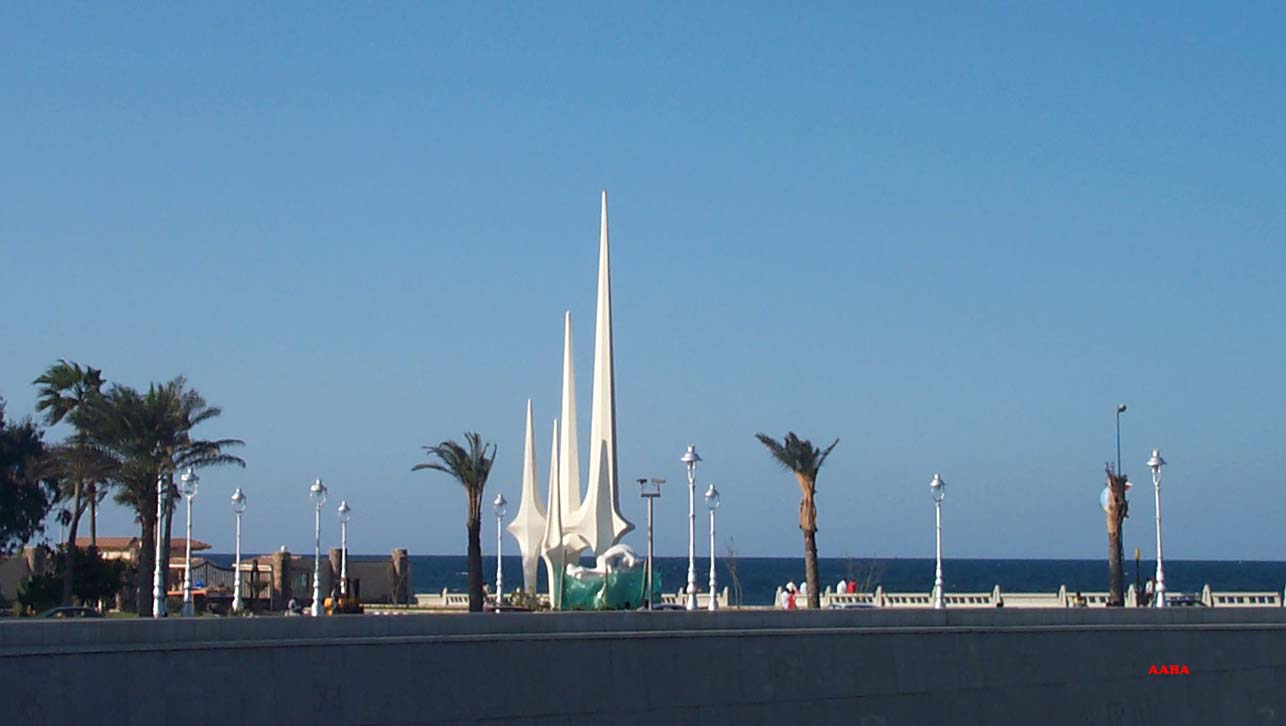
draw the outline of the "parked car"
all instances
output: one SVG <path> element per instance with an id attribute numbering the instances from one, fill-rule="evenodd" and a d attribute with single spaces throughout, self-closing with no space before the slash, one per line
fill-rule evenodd
<path id="1" fill-rule="evenodd" d="M 42 612 L 37 615 L 38 618 L 100 618 L 105 617 L 100 613 L 92 608 L 68 606 L 60 606 Z"/>

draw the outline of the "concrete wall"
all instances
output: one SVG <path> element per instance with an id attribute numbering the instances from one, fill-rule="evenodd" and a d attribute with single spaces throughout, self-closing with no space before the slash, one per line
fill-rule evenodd
<path id="1" fill-rule="evenodd" d="M 481 720 L 528 723 L 851 723 L 855 724 L 1014 723 L 1086 724 L 1280 723 L 1286 716 L 1286 617 L 1282 609 L 1174 609 L 1165 610 L 766 611 L 461 615 L 373 617 L 130 620 L 0 623 L 0 683 L 5 684 L 5 720 L 18 724 L 115 723 L 261 723 L 358 724 L 457 723 Z M 1148 675 L 1151 664 L 1186 664 L 1188 676 Z"/>

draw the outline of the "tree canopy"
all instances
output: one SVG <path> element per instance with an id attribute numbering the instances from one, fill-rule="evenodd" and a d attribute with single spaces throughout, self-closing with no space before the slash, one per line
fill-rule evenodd
<path id="1" fill-rule="evenodd" d="M 5 421 L 5 401 L 0 398 L 0 553 L 8 553 L 21 546 L 43 531 L 43 523 L 58 493 L 56 482 L 45 475 L 44 466 L 46 450 L 42 432 L 34 422 L 26 420 L 15 423 Z"/>

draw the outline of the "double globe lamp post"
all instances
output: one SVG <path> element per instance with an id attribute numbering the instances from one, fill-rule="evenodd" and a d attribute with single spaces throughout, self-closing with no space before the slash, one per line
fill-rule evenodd
<path id="1" fill-rule="evenodd" d="M 162 525 L 165 503 L 166 479 L 163 474 L 158 474 L 157 481 L 157 494 L 155 552 L 153 594 L 153 618 L 160 618 L 168 615 L 166 597 L 167 592 L 166 581 L 167 575 L 166 570 L 167 564 L 163 560 L 163 551 Z"/>
<path id="2" fill-rule="evenodd" d="M 691 444 L 680 460 L 686 465 L 689 484 L 689 563 L 687 585 L 687 596 L 686 609 L 691 611 L 697 609 L 695 564 L 695 473 L 697 463 L 703 459 L 696 453 L 695 444 Z"/>
<path id="3" fill-rule="evenodd" d="M 1160 455 L 1158 450 L 1154 449 L 1147 464 L 1151 470 L 1154 485 L 1156 522 L 1156 542 L 1157 556 L 1154 591 L 1154 607 L 1167 607 L 1163 566 L 1160 498 L 1160 482 L 1162 474 L 1162 469 L 1167 463 Z"/>
<path id="4" fill-rule="evenodd" d="M 503 519 L 507 511 L 507 502 L 502 494 L 498 494 L 493 503 L 493 509 L 497 519 L 497 559 L 496 582 L 496 611 L 499 612 L 503 590 L 502 544 L 503 540 Z"/>
<path id="5" fill-rule="evenodd" d="M 197 494 L 199 479 L 190 466 L 180 477 L 180 492 L 186 501 L 186 543 L 184 569 L 183 596 L 182 616 L 191 618 L 194 614 L 191 574 L 191 562 L 192 500 Z"/>
<path id="6" fill-rule="evenodd" d="M 346 598 L 348 594 L 347 589 L 347 541 L 346 537 L 347 525 L 351 518 L 351 509 L 346 502 L 342 500 L 337 510 L 339 520 L 341 528 L 341 553 L 340 596 Z"/>
<path id="7" fill-rule="evenodd" d="M 936 472 L 930 484 L 931 493 L 935 504 L 936 532 L 936 560 L 935 579 L 933 591 L 933 609 L 943 609 L 945 605 L 943 586 L 942 561 L 941 530 L 941 504 L 945 494 L 945 483 Z"/>
<path id="8" fill-rule="evenodd" d="M 310 486 L 309 495 L 315 511 L 315 539 L 313 589 L 313 598 L 310 613 L 313 617 L 319 617 L 322 613 L 320 582 L 320 513 L 327 497 L 327 489 L 319 478 Z"/>
<path id="9" fill-rule="evenodd" d="M 231 498 L 232 507 L 236 521 L 235 548 L 234 573 L 234 594 L 232 606 L 233 613 L 240 613 L 243 608 L 241 591 L 242 581 L 240 549 L 241 535 L 241 517 L 245 510 L 247 503 L 246 498 L 241 489 L 236 488 Z"/>
<path id="10" fill-rule="evenodd" d="M 710 551 L 709 596 L 708 611 L 717 611 L 716 583 L 716 550 L 715 527 L 715 515 L 720 503 L 720 495 L 713 482 L 705 494 L 705 499 L 710 515 Z"/>

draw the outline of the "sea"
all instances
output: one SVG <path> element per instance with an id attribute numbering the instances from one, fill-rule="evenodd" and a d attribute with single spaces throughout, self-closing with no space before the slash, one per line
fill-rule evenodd
<path id="1" fill-rule="evenodd" d="M 1070 592 L 1100 592 L 1108 590 L 1107 560 L 1061 559 L 944 559 L 944 587 L 947 592 L 989 592 L 998 584 L 1003 592 L 1056 592 L 1062 585 Z M 1212 590 L 1259 591 L 1282 591 L 1286 586 L 1286 561 L 1260 561 L 1166 560 L 1165 569 L 1166 589 L 1172 593 L 1198 593 L 1208 584 Z M 882 585 L 886 592 L 928 592 L 932 589 L 935 565 L 933 558 L 819 558 L 819 573 L 823 587 L 834 587 L 840 579 L 856 579 L 859 590 L 870 591 Z M 789 582 L 804 583 L 803 557 L 722 557 L 716 562 L 717 588 L 728 587 L 734 604 L 771 606 L 777 589 Z M 447 555 L 411 555 L 412 584 L 415 592 L 465 591 L 467 584 L 466 556 Z M 656 557 L 654 570 L 664 592 L 676 592 L 687 583 L 687 557 Z M 1154 560 L 1126 560 L 1126 583 L 1145 583 L 1155 572 Z M 504 589 L 509 590 L 522 583 L 521 558 L 516 555 L 503 557 Z M 695 578 L 702 592 L 708 588 L 709 559 L 697 557 Z M 495 556 L 484 556 L 484 579 L 494 591 L 496 564 Z M 214 554 L 207 557 L 218 565 L 231 565 L 231 554 Z M 539 591 L 548 591 L 543 564 L 538 570 Z M 388 560 L 387 556 L 353 555 L 352 560 Z"/>

